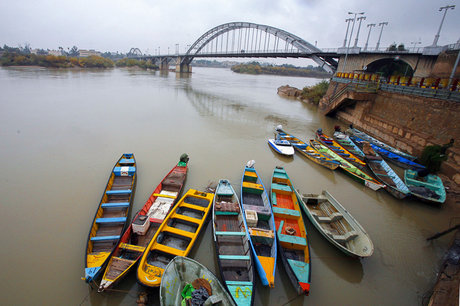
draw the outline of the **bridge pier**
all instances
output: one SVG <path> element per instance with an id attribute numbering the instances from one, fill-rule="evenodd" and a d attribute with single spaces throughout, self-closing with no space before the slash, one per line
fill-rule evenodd
<path id="1" fill-rule="evenodd" d="M 192 71 L 192 66 L 189 64 L 191 63 L 182 63 L 182 57 L 178 57 L 176 61 L 176 73 L 191 73 Z"/>
<path id="2" fill-rule="evenodd" d="M 165 58 L 167 57 L 163 58 L 160 58 L 160 63 L 159 67 L 160 71 L 169 71 L 169 58 Z"/>

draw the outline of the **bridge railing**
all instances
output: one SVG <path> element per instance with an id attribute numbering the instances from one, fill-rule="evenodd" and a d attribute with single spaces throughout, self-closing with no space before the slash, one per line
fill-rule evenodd
<path id="1" fill-rule="evenodd" d="M 379 81 L 368 81 L 344 78 L 334 76 L 331 80 L 340 83 L 348 84 L 345 90 L 362 91 L 369 89 L 375 88 L 375 91 L 380 90 L 399 93 L 404 94 L 421 96 L 424 97 L 441 99 L 446 100 L 452 100 L 460 103 L 460 91 L 456 90 L 440 89 L 418 87 L 412 86 L 407 86 L 394 84 L 390 84 L 383 82 Z M 331 103 L 333 99 L 339 98 L 337 94 L 336 93 L 330 100 Z"/>

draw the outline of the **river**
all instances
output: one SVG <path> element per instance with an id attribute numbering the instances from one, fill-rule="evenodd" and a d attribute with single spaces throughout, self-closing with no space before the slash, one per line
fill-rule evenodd
<path id="1" fill-rule="evenodd" d="M 326 188 L 346 207 L 368 232 L 375 246 L 375 253 L 369 258 L 361 260 L 349 258 L 327 242 L 307 220 L 306 225 L 311 244 L 312 262 L 312 281 L 310 297 L 296 296 L 282 265 L 278 262 L 274 289 L 256 287 L 255 305 L 321 305 L 419 305 L 424 302 L 435 280 L 443 254 L 450 241 L 449 235 L 429 243 L 424 239 L 448 227 L 451 217 L 459 213 L 448 206 L 441 209 L 412 200 L 398 201 L 384 191 L 375 192 L 357 183 L 339 171 L 333 172 L 297 155 L 292 159 L 280 157 L 268 147 L 267 142 L 277 124 L 282 124 L 285 130 L 303 138 L 313 138 L 316 129 L 320 127 L 330 135 L 337 120 L 319 114 L 315 106 L 278 96 L 276 92 L 279 86 L 288 84 L 300 88 L 321 81 L 309 78 L 235 74 L 228 69 L 195 68 L 192 75 L 180 77 L 175 74 L 131 69 L 93 70 L 65 70 L 30 67 L 0 68 L 0 153 L 3 174 L 0 179 L 1 208 L 1 305 L 133 305 L 139 291 L 146 290 L 137 284 L 133 272 L 115 288 L 120 291 L 99 294 L 83 282 L 85 245 L 90 225 L 111 169 L 123 152 L 134 152 L 138 165 L 138 181 L 133 212 L 142 207 L 154 188 L 185 152 L 190 156 L 189 171 L 185 188 L 201 189 L 221 178 L 229 178 L 238 191 L 244 164 L 252 159 L 266 186 L 276 165 L 283 165 L 297 188 L 306 193 L 319 193 Z M 189 256 L 216 272 L 216 258 L 211 235 L 212 229 L 209 223 Z"/>

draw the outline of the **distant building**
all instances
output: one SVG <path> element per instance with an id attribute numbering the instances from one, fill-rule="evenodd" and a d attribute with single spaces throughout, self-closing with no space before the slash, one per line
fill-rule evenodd
<path id="1" fill-rule="evenodd" d="M 61 56 L 63 55 L 61 50 L 48 50 L 48 54 L 50 55 L 57 56 Z"/>
<path id="2" fill-rule="evenodd" d="M 100 52 L 93 50 L 84 50 L 80 49 L 79 52 L 79 57 L 97 56 L 101 56 L 101 52 Z"/>

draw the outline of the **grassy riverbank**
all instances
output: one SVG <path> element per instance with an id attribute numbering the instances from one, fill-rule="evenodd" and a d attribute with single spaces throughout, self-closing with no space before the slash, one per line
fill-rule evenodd
<path id="1" fill-rule="evenodd" d="M 319 67 L 310 67 L 304 68 L 291 65 L 282 65 L 278 66 L 272 65 L 262 65 L 257 62 L 250 62 L 252 63 L 241 64 L 232 66 L 231 70 L 236 73 L 255 74 L 281 75 L 288 76 L 300 76 L 304 77 L 325 78 L 329 78 L 332 76 Z"/>
<path id="2" fill-rule="evenodd" d="M 114 66 L 121 67 L 131 67 L 136 66 L 145 69 L 158 69 L 158 66 L 146 61 L 142 61 L 138 60 L 125 58 L 114 62 L 110 59 L 99 56 L 77 57 L 58 56 L 50 55 L 22 54 L 12 53 L 5 52 L 0 59 L 0 66 L 36 66 L 54 68 L 113 68 Z"/>
<path id="3" fill-rule="evenodd" d="M 301 99 L 304 99 L 310 101 L 311 103 L 318 104 L 320 100 L 326 93 L 329 85 L 329 81 L 324 80 L 312 86 L 308 86 L 303 88 L 301 95 L 300 94 Z"/>

